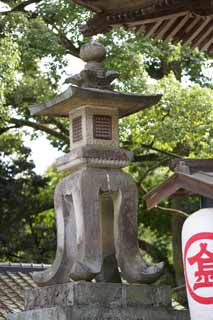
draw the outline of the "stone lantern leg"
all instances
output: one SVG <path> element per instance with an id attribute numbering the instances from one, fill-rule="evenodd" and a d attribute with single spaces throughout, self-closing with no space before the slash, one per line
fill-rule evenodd
<path id="1" fill-rule="evenodd" d="M 68 282 L 70 278 L 74 280 L 91 280 L 98 275 L 97 280 L 113 282 L 120 281 L 118 266 L 124 279 L 131 283 L 150 283 L 156 281 L 162 271 L 163 263 L 152 265 L 146 264 L 139 249 L 137 237 L 137 218 L 138 200 L 136 184 L 132 178 L 120 169 L 127 166 L 132 157 L 131 152 L 119 149 L 118 126 L 118 121 L 122 111 L 121 107 L 126 108 L 125 112 L 129 114 L 136 111 L 124 105 L 129 102 L 131 108 L 132 99 L 139 97 L 132 95 L 121 95 L 112 91 L 111 82 L 118 76 L 116 72 L 105 71 L 103 64 L 105 56 L 105 48 L 96 42 L 82 47 L 80 53 L 81 57 L 86 63 L 85 69 L 81 73 L 70 78 L 69 81 L 77 85 L 76 89 L 81 88 L 82 92 L 78 98 L 78 103 L 68 110 L 70 121 L 70 138 L 71 152 L 63 157 L 57 160 L 56 165 L 59 169 L 73 171 L 71 175 L 65 178 L 58 184 L 55 194 L 55 208 L 57 220 L 58 239 L 56 259 L 51 268 L 43 272 L 34 274 L 34 279 L 39 286 L 43 286 Z M 135 110 L 141 110 L 141 104 L 145 107 L 155 103 L 161 98 L 158 96 L 144 97 L 134 104 L 140 108 Z M 44 110 L 49 114 L 58 104 L 54 102 Z M 87 101 L 87 92 L 94 94 L 92 99 Z M 33 107 L 34 113 L 41 114 L 39 107 Z M 58 108 L 64 109 L 63 105 L 59 103 Z"/>
<path id="2" fill-rule="evenodd" d="M 112 90 L 111 82 L 119 75 L 115 72 L 105 71 L 103 63 L 105 56 L 105 48 L 96 42 L 81 47 L 80 57 L 87 63 L 84 70 L 69 79 L 72 84 L 66 91 L 49 102 L 31 107 L 31 114 L 36 115 L 65 116 L 70 118 L 70 140 L 71 152 L 56 160 L 55 166 L 60 170 L 65 170 L 72 173 L 67 176 L 57 185 L 54 198 L 57 226 L 57 251 L 55 260 L 51 267 L 43 272 L 34 273 L 33 278 L 40 288 L 26 292 L 26 311 L 18 315 L 10 316 L 9 320 L 38 320 L 105 319 L 131 320 L 135 319 L 154 320 L 181 320 L 188 319 L 185 313 L 179 318 L 177 312 L 172 310 L 171 306 L 170 291 L 168 287 L 154 287 L 143 284 L 155 282 L 162 273 L 163 263 L 152 265 L 147 264 L 144 260 L 138 245 L 137 234 L 137 221 L 138 197 L 136 184 L 132 177 L 121 170 L 128 165 L 133 156 L 131 152 L 119 148 L 118 127 L 119 118 L 132 114 L 157 103 L 161 99 L 160 95 L 149 96 L 132 94 L 133 95 L 119 93 Z M 121 284 L 121 277 L 127 281 L 132 285 Z M 97 282 L 85 282 L 93 279 Z"/>

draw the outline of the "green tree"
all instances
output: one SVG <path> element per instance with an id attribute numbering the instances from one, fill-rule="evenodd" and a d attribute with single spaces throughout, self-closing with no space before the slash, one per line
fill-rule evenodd
<path id="1" fill-rule="evenodd" d="M 54 219 L 50 222 L 47 217 L 44 217 L 44 212 L 51 209 L 53 205 L 52 200 L 52 195 L 48 192 L 44 191 L 49 181 L 48 177 L 42 177 L 38 175 L 33 171 L 35 165 L 29 160 L 30 150 L 24 146 L 20 134 L 13 134 L 5 133 L 1 135 L 0 144 L 0 196 L 1 200 L 0 215 L 0 221 L 1 229 L 0 233 L 1 251 L 0 249 L 1 260 L 12 261 L 40 261 L 43 255 L 46 262 L 53 253 L 55 237 L 54 232 Z M 46 240 L 50 242 L 47 250 L 44 244 L 44 235 Z M 53 216 L 53 211 L 48 215 L 48 217 Z"/>

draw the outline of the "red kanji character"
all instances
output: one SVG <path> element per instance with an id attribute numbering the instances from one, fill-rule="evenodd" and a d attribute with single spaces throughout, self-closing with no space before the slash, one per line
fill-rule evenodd
<path id="1" fill-rule="evenodd" d="M 200 251 L 195 256 L 188 258 L 188 261 L 190 265 L 197 263 L 198 267 L 198 272 L 197 270 L 194 274 L 197 278 L 193 288 L 196 290 L 200 288 L 207 287 L 213 287 L 213 253 L 207 250 L 207 243 L 200 243 Z"/>

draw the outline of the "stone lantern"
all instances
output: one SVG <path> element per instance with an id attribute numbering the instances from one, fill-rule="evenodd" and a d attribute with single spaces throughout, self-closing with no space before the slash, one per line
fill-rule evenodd
<path id="1" fill-rule="evenodd" d="M 80 57 L 86 62 L 85 70 L 70 78 L 71 86 L 63 93 L 50 101 L 30 108 L 32 115 L 65 116 L 70 118 L 70 141 L 71 151 L 55 161 L 55 166 L 60 170 L 72 172 L 57 185 L 54 197 L 57 225 L 57 250 L 55 260 L 50 268 L 42 272 L 34 273 L 33 277 L 39 288 L 26 292 L 26 311 L 20 314 L 10 316 L 9 320 L 41 320 L 45 319 L 54 320 L 62 319 L 67 320 L 117 319 L 122 320 L 144 319 L 149 320 L 188 320 L 188 313 L 175 311 L 171 307 L 170 287 L 162 286 L 150 286 L 162 275 L 163 263 L 149 264 L 144 261 L 143 255 L 138 246 L 137 233 L 137 212 L 138 200 L 136 183 L 131 176 L 121 170 L 128 165 L 133 156 L 131 152 L 119 148 L 118 123 L 119 119 L 149 107 L 159 102 L 161 95 L 152 95 L 124 94 L 112 90 L 111 83 L 118 75 L 116 72 L 104 70 L 105 47 L 95 42 L 81 47 Z M 120 282 L 122 277 L 129 285 Z"/>
<path id="2" fill-rule="evenodd" d="M 32 115 L 68 116 L 70 120 L 70 140 L 71 152 L 58 159 L 55 164 L 60 170 L 71 170 L 73 174 L 64 179 L 56 188 L 55 199 L 55 206 L 57 218 L 58 238 L 58 248 L 55 262 L 49 270 L 34 275 L 35 280 L 40 286 L 68 282 L 70 277 L 74 280 L 90 280 L 100 273 L 103 267 L 103 261 L 111 258 L 120 267 L 122 276 L 129 282 L 153 282 L 158 278 L 162 270 L 162 264 L 148 266 L 144 261 L 138 248 L 137 235 L 137 194 L 136 185 L 132 178 L 120 169 L 127 166 L 132 157 L 131 152 L 119 148 L 118 127 L 118 119 L 156 104 L 161 99 L 160 95 L 147 96 L 143 95 L 131 95 L 119 93 L 112 90 L 111 83 L 118 75 L 116 72 L 104 70 L 105 48 L 100 44 L 94 42 L 81 48 L 80 56 L 86 63 L 85 69 L 68 80 L 75 84 L 69 87 L 67 91 L 49 102 L 31 107 Z M 108 230 L 104 230 L 106 225 Z"/>

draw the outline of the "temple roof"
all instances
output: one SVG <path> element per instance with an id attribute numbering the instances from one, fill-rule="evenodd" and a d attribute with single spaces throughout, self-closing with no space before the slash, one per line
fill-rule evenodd
<path id="1" fill-rule="evenodd" d="M 123 117 L 139 111 L 151 106 L 157 104 L 161 98 L 161 95 L 149 95 L 127 94 L 117 92 L 113 91 L 104 90 L 89 88 L 82 88 L 74 86 L 70 86 L 67 90 L 53 99 L 47 102 L 36 105 L 30 107 L 30 111 L 32 115 L 68 116 L 69 116 L 69 112 L 81 106 L 89 105 L 101 107 L 111 107 L 118 108 L 120 117 Z"/>
<path id="2" fill-rule="evenodd" d="M 213 4 L 211 0 L 204 0 L 202 1 L 194 0 L 134 0 L 130 1 L 126 0 L 111 0 L 107 1 L 99 0 L 72 0 L 75 2 L 96 11 L 96 15 L 88 21 L 88 23 L 80 28 L 85 35 L 93 35 L 99 33 L 104 33 L 110 30 L 114 27 L 123 25 L 127 28 L 133 28 L 135 32 L 143 34 L 146 36 L 176 43 L 180 41 L 185 44 L 189 45 L 193 48 L 198 48 L 209 53 L 213 53 Z"/>
<path id="3" fill-rule="evenodd" d="M 159 202 L 168 197 L 175 194 L 179 190 L 183 189 L 193 194 L 199 195 L 208 198 L 213 199 L 213 159 L 195 160 L 181 160 L 177 159 L 171 163 L 171 168 L 176 172 L 166 180 L 166 181 L 155 188 L 146 194 L 144 198 L 146 200 L 148 208 L 152 208 L 156 206 Z"/>
<path id="4" fill-rule="evenodd" d="M 44 265 L 27 264 L 7 263 L 0 263 L 0 320 L 7 319 L 7 314 L 24 310 L 24 293 L 25 289 L 28 289 L 36 287 L 36 285 L 33 281 L 32 276 L 32 272 L 44 270 L 48 266 Z"/>
<path id="5" fill-rule="evenodd" d="M 131 0 L 133 1 L 125 0 L 110 0 L 106 1 L 100 0 L 88 0 L 90 1 L 84 0 L 74 0 L 74 2 L 78 3 L 78 4 L 86 6 L 89 8 L 98 12 L 107 11 L 116 11 L 132 9 L 132 7 L 137 8 L 139 8 L 145 4 L 151 4 L 149 3 L 153 1 L 145 0 Z"/>

